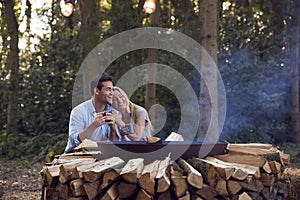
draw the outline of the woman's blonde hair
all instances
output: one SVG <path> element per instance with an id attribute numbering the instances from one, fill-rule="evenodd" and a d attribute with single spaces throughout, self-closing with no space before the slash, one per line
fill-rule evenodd
<path id="1" fill-rule="evenodd" d="M 114 91 L 118 91 L 125 99 L 126 103 L 126 112 L 130 113 L 133 120 L 135 121 L 139 114 L 135 111 L 139 110 L 137 109 L 144 110 L 146 114 L 146 118 L 148 125 L 148 126 L 150 129 L 150 133 L 154 132 L 153 131 L 152 123 L 151 122 L 148 113 L 145 108 L 134 103 L 130 101 L 129 97 L 127 95 L 120 87 L 114 86 L 113 89 Z"/>

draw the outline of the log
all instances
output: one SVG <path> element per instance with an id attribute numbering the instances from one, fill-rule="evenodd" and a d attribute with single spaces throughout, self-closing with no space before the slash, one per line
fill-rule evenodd
<path id="1" fill-rule="evenodd" d="M 171 176 L 171 178 L 173 189 L 177 198 L 181 197 L 185 195 L 188 189 L 188 185 L 186 179 L 186 177 L 184 176 L 177 177 L 175 176 Z"/>
<path id="2" fill-rule="evenodd" d="M 170 187 L 168 190 L 162 193 L 158 194 L 158 195 L 157 199 L 160 200 L 174 199 L 175 198 L 176 200 L 176 197 L 173 197 L 172 193 L 170 189 Z"/>
<path id="3" fill-rule="evenodd" d="M 145 166 L 142 172 L 140 178 L 139 176 L 138 182 L 141 187 L 142 188 L 148 193 L 151 195 L 154 195 L 155 193 L 155 178 L 157 174 L 158 169 L 160 162 L 161 161 L 157 160 Z"/>
<path id="4" fill-rule="evenodd" d="M 55 186 L 58 182 L 60 174 L 60 168 L 63 166 L 67 168 L 68 167 L 74 166 L 76 165 L 90 163 L 94 162 L 95 159 L 91 159 L 90 158 L 86 159 L 70 160 L 67 161 L 69 162 L 64 162 L 63 164 L 59 164 L 50 166 L 44 166 L 42 171 L 43 175 L 43 179 L 47 179 L 45 180 L 49 186 Z"/>
<path id="5" fill-rule="evenodd" d="M 277 192 L 277 193 L 281 195 L 285 198 L 287 198 L 288 194 L 288 185 L 285 183 L 284 183 L 277 181 L 278 182 L 274 183 L 274 189 L 276 186 Z"/>
<path id="6" fill-rule="evenodd" d="M 62 156 L 58 156 L 60 157 L 55 159 L 51 162 L 50 166 L 59 165 L 69 164 L 74 163 L 72 164 L 79 163 L 91 163 L 96 162 L 96 159 L 92 157 L 83 157 L 77 156 L 74 158 L 70 159 L 69 156 L 65 156 L 67 157 L 65 158 L 61 155 Z"/>
<path id="7" fill-rule="evenodd" d="M 60 160 L 69 160 L 86 159 L 95 159 L 95 157 L 100 157 L 101 155 L 101 151 L 95 150 L 97 151 L 87 151 L 81 152 L 83 151 L 70 153 L 65 154 L 61 154 L 58 158 Z"/>
<path id="8" fill-rule="evenodd" d="M 242 188 L 238 181 L 230 180 L 227 181 L 227 186 L 229 194 L 232 195 L 236 195 Z"/>
<path id="9" fill-rule="evenodd" d="M 206 173 L 210 171 L 211 171 L 211 174 L 215 170 L 217 174 L 223 178 L 223 179 L 227 180 L 231 177 L 235 170 L 235 167 L 227 163 L 222 161 L 215 158 L 209 157 L 204 158 L 206 159 L 198 159 L 196 160 L 200 160 L 205 163 L 204 168 L 204 169 L 200 170 L 201 174 L 204 175 L 201 171 L 207 171 Z M 208 167 L 210 166 L 214 167 L 214 170 L 210 169 L 212 167 Z M 206 167 L 207 169 L 205 170 Z M 214 183 L 213 185 L 215 185 Z"/>
<path id="10" fill-rule="evenodd" d="M 227 145 L 227 149 L 230 150 L 235 149 L 239 149 L 247 147 L 250 148 L 264 149 L 268 150 L 274 147 L 273 146 L 272 144 L 256 143 L 251 143 L 237 144 L 233 144 L 231 143 Z"/>
<path id="11" fill-rule="evenodd" d="M 114 168 L 118 168 L 123 166 L 124 165 L 124 161 L 118 157 L 113 157 L 107 159 L 98 161 L 98 162 L 86 165 L 82 165 L 75 168 L 75 171 L 72 172 L 72 177 L 77 177 L 82 178 L 83 176 L 85 180 L 89 182 L 94 182 L 100 178 L 108 169 Z"/>
<path id="12" fill-rule="evenodd" d="M 104 195 L 97 199 L 98 200 L 112 200 L 108 193 L 105 193 Z"/>
<path id="13" fill-rule="evenodd" d="M 226 154 L 213 156 L 216 158 L 225 162 L 227 162 L 243 164 L 255 166 L 260 168 L 263 167 L 266 162 L 266 160 L 264 157 L 255 155 L 244 155 L 242 154 L 238 156 L 235 154 L 228 153 Z"/>
<path id="14" fill-rule="evenodd" d="M 59 177 L 59 169 L 60 165 L 56 165 L 54 166 L 47 166 L 49 167 L 45 166 L 43 168 L 43 177 L 44 181 L 42 182 L 46 182 L 49 187 L 54 186 L 58 183 Z"/>
<path id="15" fill-rule="evenodd" d="M 186 192 L 183 196 L 179 197 L 178 196 L 178 200 L 190 200 L 190 194 L 187 190 Z"/>
<path id="16" fill-rule="evenodd" d="M 57 192 L 58 191 L 60 198 L 67 199 L 71 198 L 72 196 L 71 190 L 70 189 L 68 185 L 67 184 L 63 184 L 59 182 L 56 187 Z"/>
<path id="17" fill-rule="evenodd" d="M 67 200 L 84 200 L 84 197 L 72 197 Z"/>
<path id="18" fill-rule="evenodd" d="M 224 179 L 227 180 L 231 179 L 229 178 L 232 177 L 235 171 L 235 168 L 229 167 L 219 167 L 215 166 L 215 168 L 216 172 Z"/>
<path id="19" fill-rule="evenodd" d="M 170 175 L 168 169 L 170 168 L 168 168 L 171 158 L 170 160 L 170 155 L 167 157 L 159 163 L 159 165 L 156 176 L 156 180 L 157 184 L 156 189 L 157 187 L 156 191 L 157 193 L 161 193 L 167 190 L 170 186 Z"/>
<path id="20" fill-rule="evenodd" d="M 245 180 L 247 178 L 248 174 L 247 172 L 242 170 L 243 169 L 236 169 L 232 175 L 233 178 L 239 180 Z"/>
<path id="21" fill-rule="evenodd" d="M 203 182 L 203 178 L 200 172 L 199 172 L 188 163 L 184 160 L 181 158 L 179 158 L 178 161 L 178 163 L 182 169 L 183 169 L 187 177 L 187 182 L 192 186 L 198 189 L 202 188 Z"/>
<path id="22" fill-rule="evenodd" d="M 176 162 L 171 160 L 169 165 L 168 168 L 169 168 L 168 170 L 172 176 L 182 176 L 184 175 L 184 171 L 183 170 Z"/>
<path id="23" fill-rule="evenodd" d="M 204 159 L 212 162 L 213 163 L 219 164 L 225 166 L 234 168 L 243 170 L 244 171 L 248 174 L 250 175 L 254 175 L 255 177 L 255 178 L 259 179 L 261 175 L 260 176 L 260 171 L 259 167 L 254 166 L 250 165 L 241 164 L 237 163 L 228 163 L 220 160 L 216 158 L 210 157 L 208 157 Z"/>
<path id="24" fill-rule="evenodd" d="M 218 195 L 224 196 L 228 196 L 229 194 L 227 190 L 227 185 L 225 180 L 224 179 L 220 179 L 220 181 L 219 179 L 215 188 L 216 191 Z"/>
<path id="25" fill-rule="evenodd" d="M 89 182 L 84 183 L 83 186 L 85 191 L 87 195 L 89 200 L 90 200 L 94 199 L 97 195 L 98 190 L 100 185 L 100 182 L 98 181 L 94 182 L 91 183 Z"/>
<path id="26" fill-rule="evenodd" d="M 53 200 L 57 200 L 59 199 L 59 195 L 58 191 L 54 188 L 45 187 L 43 191 L 43 196 L 44 200 L 53 199 Z"/>
<path id="27" fill-rule="evenodd" d="M 195 194 L 191 194 L 191 200 L 202 200 L 204 199 L 199 196 Z"/>
<path id="28" fill-rule="evenodd" d="M 268 173 L 272 173 L 272 171 L 270 165 L 268 161 L 266 161 L 262 168 L 264 172 Z"/>
<path id="29" fill-rule="evenodd" d="M 118 184 L 119 197 L 120 199 L 132 197 L 133 195 L 137 193 L 137 184 L 128 183 L 121 181 L 119 185 Z"/>
<path id="30" fill-rule="evenodd" d="M 291 196 L 295 199 L 300 199 L 300 189 L 299 191 L 300 185 L 300 169 L 295 169 L 295 167 L 289 167 L 285 169 L 284 169 L 282 178 L 283 177 L 288 183 L 288 188 L 290 196 Z"/>
<path id="31" fill-rule="evenodd" d="M 65 183 L 70 180 L 71 180 L 72 174 L 71 175 L 72 170 L 77 166 L 73 165 L 72 167 L 66 167 L 68 166 L 61 165 L 59 169 L 59 182 L 61 183 Z"/>
<path id="32" fill-rule="evenodd" d="M 263 188 L 264 187 L 261 182 L 261 181 L 254 178 L 253 176 L 249 175 L 246 180 L 239 182 L 239 183 L 243 190 L 249 191 L 260 192 Z"/>
<path id="33" fill-rule="evenodd" d="M 217 193 L 214 188 L 208 185 L 205 184 L 204 183 L 202 188 L 195 191 L 193 192 L 198 195 L 204 199 L 214 199 L 217 195 Z"/>
<path id="34" fill-rule="evenodd" d="M 270 199 L 274 199 L 274 196 L 272 192 L 271 194 L 271 190 L 270 187 L 264 187 L 264 188 L 261 192 L 262 197 L 265 199 L 269 200 Z"/>
<path id="35" fill-rule="evenodd" d="M 95 151 L 98 147 L 98 146 L 97 142 L 89 139 L 84 139 L 78 146 L 73 149 L 76 151 L 82 151 L 80 152 L 84 151 L 89 150 L 88 152 L 90 152 L 95 149 Z"/>
<path id="36" fill-rule="evenodd" d="M 77 197 L 80 196 L 86 195 L 83 185 L 83 180 L 81 179 L 74 179 L 76 180 L 72 180 L 70 183 L 70 188 L 73 196 Z"/>
<path id="37" fill-rule="evenodd" d="M 202 159 L 198 158 L 194 158 L 192 159 L 188 159 L 187 162 L 203 175 L 204 181 L 214 188 L 217 184 L 217 180 L 219 179 L 219 175 L 214 166 L 209 161 Z M 220 165 L 217 166 L 221 167 Z"/>
<path id="38" fill-rule="evenodd" d="M 238 196 L 238 200 L 252 200 L 252 198 L 245 192 L 244 192 Z"/>
<path id="39" fill-rule="evenodd" d="M 274 175 L 265 173 L 262 173 L 261 175 L 261 179 L 260 179 L 263 185 L 265 186 L 272 187 L 275 181 L 275 179 Z"/>
<path id="40" fill-rule="evenodd" d="M 119 174 L 117 169 L 109 169 L 111 170 L 107 170 L 104 174 L 102 178 L 102 182 L 100 186 L 100 189 L 104 189 L 110 185 L 115 182 L 119 179 Z"/>
<path id="41" fill-rule="evenodd" d="M 141 189 L 138 193 L 136 199 L 137 200 L 152 200 L 153 198 L 153 196 L 147 193 L 145 190 Z"/>
<path id="42" fill-rule="evenodd" d="M 96 171 L 98 172 L 94 171 L 84 171 L 80 173 L 82 173 L 82 177 L 83 177 L 85 181 L 90 182 L 94 182 L 98 180 L 102 177 L 105 172 L 105 170 L 104 170 L 100 172 Z"/>
<path id="43" fill-rule="evenodd" d="M 269 161 L 269 163 L 271 170 L 273 174 L 279 174 L 281 171 L 282 166 L 279 162 L 275 161 Z"/>
<path id="44" fill-rule="evenodd" d="M 138 159 L 133 159 L 129 160 L 125 166 L 122 169 L 120 173 L 120 176 L 126 181 L 130 183 L 137 183 L 139 177 L 143 169 L 144 165 L 144 159 L 142 158 L 136 158 Z"/>
<path id="45" fill-rule="evenodd" d="M 282 158 L 280 156 L 280 151 L 276 148 L 273 147 L 269 149 L 256 148 L 244 146 L 244 144 L 241 144 L 238 146 L 230 144 L 227 146 L 228 153 L 233 154 L 242 155 L 240 154 L 247 155 L 251 155 L 260 156 L 264 157 L 267 161 L 274 161 L 283 162 Z"/>
<path id="46" fill-rule="evenodd" d="M 263 200 L 263 197 L 259 194 L 261 193 L 255 192 L 250 191 L 246 193 L 254 200 Z"/>
<path id="47" fill-rule="evenodd" d="M 111 187 L 107 190 L 106 194 L 108 194 L 108 196 L 109 196 L 111 200 L 115 200 L 119 198 L 119 191 L 118 187 L 119 183 L 117 182 L 115 182 L 115 183 L 111 185 Z"/>

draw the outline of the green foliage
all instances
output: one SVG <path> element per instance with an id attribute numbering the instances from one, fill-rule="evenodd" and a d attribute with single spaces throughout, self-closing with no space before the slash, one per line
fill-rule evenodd
<path id="1" fill-rule="evenodd" d="M 300 148 L 299 144 L 294 144 L 296 143 L 287 142 L 289 143 L 282 143 L 278 144 L 279 149 L 285 153 L 290 155 L 291 159 L 290 162 L 293 163 L 298 163 L 299 165 L 300 161 Z"/>
<path id="2" fill-rule="evenodd" d="M 54 9 L 60 9 L 54 6 L 52 13 L 41 13 L 48 16 L 48 22 L 52 32 L 41 36 L 34 36 L 40 41 L 33 52 L 27 51 L 23 52 L 21 56 L 21 77 L 19 90 L 20 94 L 19 99 L 20 103 L 19 110 L 20 115 L 17 116 L 19 133 L 11 135 L 5 133 L 5 128 L 1 135 L 0 144 L 0 154 L 9 158 L 17 158 L 37 160 L 42 160 L 49 151 L 53 151 L 57 153 L 62 153 L 66 144 L 68 133 L 68 127 L 69 113 L 71 109 L 71 101 L 74 78 L 78 68 L 77 64 L 80 57 L 80 49 L 78 43 L 75 38 L 77 34 L 76 27 L 72 26 L 69 29 L 70 21 L 60 17 Z M 5 88 L 7 83 L 5 69 L 3 69 L 0 84 Z M 5 122 L 6 108 L 1 113 L 1 122 Z M 6 90 L 1 90 L 1 98 L 5 99 L 5 94 Z M 6 101 L 1 101 L 1 107 L 6 105 Z M 1 129 L 6 126 L 1 124 Z"/>
<path id="3" fill-rule="evenodd" d="M 289 13 L 294 9 L 289 6 L 289 2 L 281 1 L 277 6 L 269 0 L 257 1 L 245 1 L 227 0 L 219 3 L 227 3 L 227 8 L 219 11 L 219 56 L 218 65 L 225 85 L 227 98 L 227 111 L 225 124 L 222 134 L 221 140 L 227 140 L 231 142 L 255 142 L 276 143 L 290 141 L 291 124 L 290 120 L 291 100 L 290 74 L 291 68 L 287 63 L 289 32 L 294 30 L 289 28 L 291 18 Z M 1 51 L 0 60 L 0 131 L 0 155 L 9 157 L 36 160 L 42 160 L 48 152 L 62 153 L 67 142 L 69 114 L 71 110 L 73 83 L 83 55 L 78 36 L 80 29 L 79 11 L 77 8 L 71 18 L 63 18 L 60 14 L 58 1 L 53 1 L 50 8 L 43 8 L 38 10 L 37 17 L 46 16 L 50 32 L 40 36 L 22 33 L 22 37 L 30 41 L 39 40 L 33 51 L 29 45 L 26 50 L 21 51 L 20 58 L 20 72 L 19 101 L 18 134 L 11 135 L 6 133 L 7 97 L 7 90 L 9 71 L 6 66 L 7 46 L 7 32 L 3 17 L 3 9 L 1 5 L 0 20 L 0 47 Z M 115 1 L 108 1 L 110 6 L 100 7 L 99 25 L 100 41 L 120 32 L 138 27 L 149 26 L 149 16 L 138 10 L 136 1 L 131 1 L 114 4 Z M 168 27 L 187 35 L 198 41 L 200 36 L 199 24 L 198 1 L 161 1 L 159 27 Z M 158 85 L 156 91 L 156 103 L 163 105 L 168 113 L 167 121 L 160 136 L 165 137 L 169 132 L 177 130 L 180 123 L 180 106 L 175 96 L 168 88 Z M 172 67 L 184 76 L 192 86 L 198 96 L 199 94 L 200 74 L 186 61 L 173 53 L 158 50 L 158 62 Z M 115 83 L 124 73 L 131 69 L 147 62 L 148 49 L 143 49 L 121 56 L 111 64 L 107 70 L 109 74 L 113 75 Z M 145 86 L 136 90 L 130 100 L 142 106 L 145 104 Z"/>
<path id="4" fill-rule="evenodd" d="M 4 132 L 0 137 L 0 151 L 3 157 L 10 158 L 8 159 L 17 158 L 33 162 L 41 161 L 48 152 L 52 151 L 58 154 L 63 153 L 66 143 L 65 136 L 67 134 L 54 134 L 45 132 L 35 136 L 30 136 L 23 134 L 21 134 L 16 137 L 11 134 L 7 135 Z"/>

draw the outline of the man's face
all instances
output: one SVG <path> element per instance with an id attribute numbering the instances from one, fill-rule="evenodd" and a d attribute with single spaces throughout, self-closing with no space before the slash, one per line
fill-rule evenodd
<path id="1" fill-rule="evenodd" d="M 112 100 L 114 92 L 113 91 L 113 83 L 110 81 L 106 81 L 102 83 L 102 87 L 101 90 L 97 89 L 98 90 L 98 94 L 95 94 L 99 97 L 97 97 L 100 102 L 104 104 L 108 104 L 106 103 L 112 104 Z"/>

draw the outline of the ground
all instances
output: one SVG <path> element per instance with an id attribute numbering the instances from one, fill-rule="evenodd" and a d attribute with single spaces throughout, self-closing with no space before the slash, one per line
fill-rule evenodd
<path id="1" fill-rule="evenodd" d="M 41 190 L 42 184 L 40 172 L 43 166 L 43 162 L 33 164 L 29 163 L 20 162 L 4 160 L 0 158 L 0 200 L 32 200 L 41 199 Z"/>

